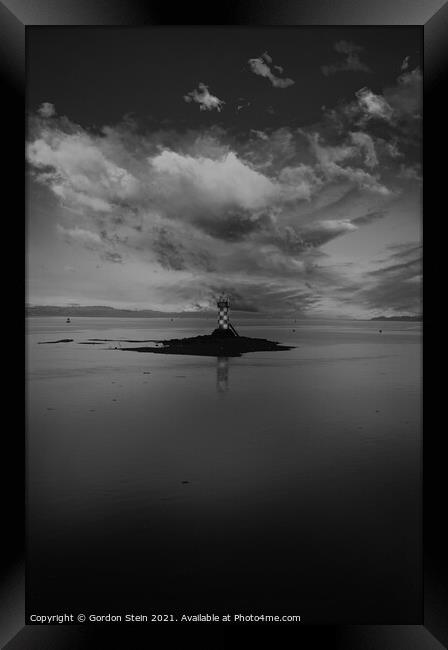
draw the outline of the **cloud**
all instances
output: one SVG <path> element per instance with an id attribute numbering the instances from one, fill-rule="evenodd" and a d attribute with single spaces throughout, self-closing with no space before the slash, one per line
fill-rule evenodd
<path id="1" fill-rule="evenodd" d="M 251 104 L 251 102 L 242 98 L 241 98 L 237 101 L 241 102 L 237 104 L 236 109 L 237 112 L 241 111 L 243 109 L 248 108 Z"/>
<path id="2" fill-rule="evenodd" d="M 378 162 L 372 140 L 368 135 L 360 133 L 351 133 L 352 146 L 344 143 L 337 146 L 327 146 L 322 143 L 319 133 L 313 133 L 307 136 L 312 148 L 319 162 L 322 171 L 328 180 L 345 179 L 360 188 L 372 192 L 387 196 L 391 194 L 389 188 L 380 182 L 378 176 L 366 171 L 363 168 L 340 164 L 348 159 L 351 159 L 363 152 L 365 153 L 365 164 L 369 167 L 376 166 Z"/>
<path id="3" fill-rule="evenodd" d="M 394 118 L 399 119 L 420 118 L 423 89 L 423 78 L 420 69 L 417 67 L 411 71 L 405 72 L 398 77 L 396 85 L 385 89 L 384 94 L 385 99 L 394 111 Z"/>
<path id="4" fill-rule="evenodd" d="M 398 177 L 405 180 L 410 181 L 415 181 L 420 184 L 423 180 L 421 170 L 421 165 L 417 164 L 407 166 L 401 163 L 400 168 L 398 173 Z"/>
<path id="5" fill-rule="evenodd" d="M 268 140 L 269 138 L 269 136 L 264 132 L 260 130 L 252 129 L 251 128 L 251 133 L 253 133 L 258 137 L 264 140 Z"/>
<path id="6" fill-rule="evenodd" d="M 372 168 L 378 166 L 378 159 L 376 153 L 374 142 L 371 136 L 365 133 L 361 132 L 351 132 L 350 135 L 352 142 L 357 146 L 364 152 L 365 156 L 365 163 L 368 167 Z"/>
<path id="7" fill-rule="evenodd" d="M 98 233 L 83 229 L 78 227 L 70 229 L 71 228 L 65 228 L 58 224 L 57 229 L 60 234 L 65 237 L 67 241 L 75 241 L 83 244 L 87 247 L 94 248 L 94 249 L 102 243 L 101 237 Z"/>
<path id="8" fill-rule="evenodd" d="M 120 254 L 116 252 L 106 251 L 104 251 L 101 256 L 104 261 L 109 261 L 115 263 L 122 263 L 123 261 L 123 256 Z"/>
<path id="9" fill-rule="evenodd" d="M 324 109 L 329 129 L 336 129 L 340 135 L 348 131 L 362 131 L 375 138 L 383 150 L 387 150 L 390 158 L 396 158 L 406 156 L 420 157 L 421 129 L 422 77 L 419 67 L 411 71 L 407 71 L 398 76 L 395 84 L 384 88 L 382 92 L 374 92 L 367 87 L 363 87 L 356 92 L 354 101 L 342 102 L 333 109 Z"/>
<path id="10" fill-rule="evenodd" d="M 273 86 L 277 88 L 286 88 L 294 84 L 294 80 L 287 78 L 281 78 L 275 75 L 268 64 L 272 62 L 272 58 L 265 52 L 261 57 L 249 59 L 248 62 L 253 73 L 266 78 L 269 79 Z M 282 73 L 284 69 L 280 68 L 280 73 Z M 274 66 L 278 69 L 279 69 L 279 66 Z"/>
<path id="11" fill-rule="evenodd" d="M 355 93 L 364 118 L 367 119 L 377 118 L 388 122 L 392 121 L 394 111 L 393 109 L 384 97 L 376 94 L 366 87 L 364 87 Z"/>
<path id="12" fill-rule="evenodd" d="M 186 269 L 186 263 L 184 259 L 184 248 L 182 244 L 174 239 L 173 234 L 168 232 L 167 228 L 161 227 L 153 241 L 153 248 L 162 267 L 176 271 Z"/>
<path id="13" fill-rule="evenodd" d="M 381 267 L 364 272 L 358 283 L 353 283 L 349 286 L 340 288 L 339 293 L 342 295 L 347 294 L 347 301 L 359 303 L 371 312 L 377 315 L 409 315 L 420 314 L 422 309 L 422 268 L 421 245 L 418 241 L 387 247 L 386 257 L 380 261 Z"/>
<path id="14" fill-rule="evenodd" d="M 209 93 L 208 86 L 201 82 L 198 85 L 198 89 L 195 89 L 184 95 L 184 100 L 187 102 L 195 102 L 199 104 L 202 111 L 206 110 L 210 111 L 215 109 L 219 112 L 221 111 L 225 102 L 217 97 Z"/>
<path id="15" fill-rule="evenodd" d="M 403 156 L 404 154 L 399 150 L 397 140 L 389 142 L 385 142 L 384 145 L 385 149 L 392 158 L 398 158 Z"/>
<path id="16" fill-rule="evenodd" d="M 254 209 L 264 207 L 272 196 L 277 192 L 276 185 L 267 177 L 253 169 L 233 152 L 227 152 L 217 159 L 200 156 L 196 157 L 166 150 L 149 160 L 150 164 L 158 175 L 161 183 L 166 182 L 170 183 L 170 196 L 178 192 L 183 200 L 187 197 L 196 203 L 205 203 L 210 206 L 231 205 L 237 205 L 243 208 Z"/>
<path id="17" fill-rule="evenodd" d="M 113 206 L 120 204 L 138 193 L 138 182 L 130 172 L 110 160 L 100 148 L 95 145 L 90 136 L 83 132 L 67 133 L 56 127 L 50 130 L 43 127 L 40 136 L 27 145 L 27 158 L 36 169 L 40 170 L 39 179 L 43 182 L 50 185 L 54 193 L 64 201 L 80 207 L 88 207 L 98 212 L 112 212 Z"/>
<path id="18" fill-rule="evenodd" d="M 324 220 L 318 221 L 307 227 L 302 231 L 302 236 L 305 246 L 319 247 L 339 236 L 343 234 L 357 230 L 357 226 L 347 219 L 348 220 Z"/>
<path id="19" fill-rule="evenodd" d="M 401 71 L 405 71 L 408 69 L 409 65 L 410 56 L 406 56 L 403 61 L 401 65 Z"/>
<path id="20" fill-rule="evenodd" d="M 56 111 L 54 106 L 53 104 L 48 102 L 43 102 L 45 103 L 42 103 L 38 110 L 38 114 L 42 117 L 44 118 L 48 118 L 52 117 L 56 115 Z"/>
<path id="21" fill-rule="evenodd" d="M 396 196 L 390 182 L 400 182 L 401 165 L 413 166 L 404 154 L 397 160 L 386 151 L 385 139 L 353 125 L 341 134 L 333 121 L 298 130 L 285 127 L 274 129 L 255 129 L 243 135 L 215 127 L 178 131 L 174 129 L 137 130 L 130 120 L 98 130 L 87 129 L 56 116 L 50 121 L 38 114 L 30 119 L 27 157 L 33 179 L 50 190 L 58 209 L 58 233 L 69 246 L 82 246 L 109 265 L 110 273 L 138 267 L 138 278 L 149 276 L 154 305 L 165 304 L 168 310 L 206 304 L 215 287 L 231 286 L 240 297 L 240 304 L 267 311 L 282 309 L 302 312 L 322 308 L 335 287 L 345 284 L 340 269 L 325 269 L 320 261 L 325 260 L 324 246 L 336 238 L 345 238 L 386 215 L 388 202 Z M 133 292 L 147 283 L 133 282 Z M 387 179 L 381 174 L 387 160 Z M 366 298 L 360 293 L 359 302 L 367 305 Z M 368 286 L 375 282 L 371 275 Z"/>
<path id="22" fill-rule="evenodd" d="M 367 212 L 364 214 L 354 218 L 351 221 L 352 224 L 356 226 L 361 225 L 366 225 L 374 222 L 385 217 L 386 215 L 386 210 L 375 210 L 373 211 Z"/>
<path id="23" fill-rule="evenodd" d="M 339 72 L 372 72 L 370 68 L 360 60 L 359 54 L 364 48 L 347 41 L 342 40 L 334 43 L 334 50 L 339 53 L 346 55 L 344 60 L 333 64 L 320 66 L 322 73 L 327 76 Z"/>
<path id="24" fill-rule="evenodd" d="M 332 139 L 337 132 L 339 142 L 347 134 L 357 133 L 362 135 L 351 136 L 351 145 L 358 144 L 359 154 L 364 156 L 365 171 L 369 172 L 371 176 L 378 177 L 378 170 L 384 178 L 393 176 L 393 183 L 385 185 L 394 191 L 409 185 L 412 176 L 417 180 L 421 181 L 419 169 L 421 162 L 422 123 L 421 114 L 422 80 L 421 71 L 417 68 L 399 76 L 394 85 L 388 86 L 381 91 L 374 93 L 369 88 L 363 87 L 355 93 L 352 101 L 340 103 L 332 109 L 324 109 L 324 123 L 321 127 L 321 132 L 329 133 Z"/>

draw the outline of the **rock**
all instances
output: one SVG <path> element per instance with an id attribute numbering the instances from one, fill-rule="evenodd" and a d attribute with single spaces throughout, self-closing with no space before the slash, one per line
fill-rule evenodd
<path id="1" fill-rule="evenodd" d="M 168 354 L 193 355 L 223 357 L 239 357 L 243 354 L 248 352 L 265 351 L 280 351 L 293 349 L 294 346 L 285 346 L 265 339 L 237 336 L 227 330 L 215 330 L 211 335 L 202 335 L 181 339 L 172 339 L 161 341 L 159 347 L 120 348 L 124 351 L 131 351 L 147 353 Z"/>

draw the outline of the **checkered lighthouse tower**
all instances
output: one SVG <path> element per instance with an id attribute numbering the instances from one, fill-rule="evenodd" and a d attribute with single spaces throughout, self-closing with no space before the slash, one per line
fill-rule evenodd
<path id="1" fill-rule="evenodd" d="M 218 330 L 228 330 L 229 326 L 229 316 L 230 300 L 225 296 L 223 295 L 218 298 L 217 302 L 218 312 Z"/>

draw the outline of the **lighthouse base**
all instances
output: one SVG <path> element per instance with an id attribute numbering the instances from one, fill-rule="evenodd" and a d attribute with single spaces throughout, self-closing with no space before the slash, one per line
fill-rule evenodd
<path id="1" fill-rule="evenodd" d="M 230 328 L 226 329 L 217 328 L 209 335 L 215 338 L 233 338 L 237 336 Z"/>

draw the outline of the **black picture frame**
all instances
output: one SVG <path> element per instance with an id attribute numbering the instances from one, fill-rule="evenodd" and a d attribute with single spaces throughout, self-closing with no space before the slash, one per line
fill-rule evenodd
<path id="1" fill-rule="evenodd" d="M 22 144 L 25 132 L 25 29 L 33 25 L 163 25 L 177 24 L 206 25 L 419 25 L 424 30 L 424 211 L 427 223 L 434 225 L 440 218 L 444 201 L 444 164 L 439 164 L 437 156 L 446 127 L 446 102 L 444 95 L 448 57 L 448 4 L 440 0 L 338 0 L 228 0 L 219 4 L 197 2 L 176 6 L 160 1 L 126 0 L 4 0 L 0 4 L 0 82 L 3 89 L 1 107 L 4 129 L 3 171 L 5 180 L 3 198 L 8 201 L 16 222 L 16 242 L 25 241 L 22 223 L 25 169 Z M 304 647 L 389 649 L 416 649 L 448 647 L 448 587 L 446 576 L 448 540 L 444 531 L 445 460 L 443 440 L 443 419 L 431 426 L 426 424 L 429 414 L 443 416 L 442 389 L 432 380 L 425 393 L 425 415 L 423 469 L 423 518 L 424 608 L 420 625 L 374 626 L 353 625 L 330 627 L 296 626 L 287 630 Z M 4 458 L 10 472 L 5 492 L 2 579 L 0 588 L 1 644 L 9 650 L 22 648 L 139 647 L 131 642 L 142 630 L 75 626 L 26 626 L 24 617 L 25 575 L 25 448 L 22 419 L 16 416 L 4 432 Z M 200 636 L 213 638 L 213 643 L 195 647 L 216 647 L 236 635 L 250 635 L 261 628 L 217 628 L 207 627 L 182 629 L 183 644 Z M 442 260 L 441 240 L 426 230 L 425 244 L 430 252 L 425 270 L 426 288 L 441 285 L 433 260 Z M 431 303 L 428 297 L 425 306 L 425 330 L 427 345 L 424 366 L 426 371 L 434 355 L 440 357 L 434 346 L 440 331 L 436 332 Z M 8 309 L 20 302 L 22 269 L 18 263 L 14 267 L 15 281 L 7 277 L 4 300 Z M 16 378 L 20 404 L 23 366 L 15 356 L 6 367 L 4 376 Z M 264 626 L 261 631 L 265 638 L 282 633 L 282 629 Z M 144 634 L 152 640 L 157 630 L 145 628 Z M 158 628 L 167 641 L 171 632 Z M 23 259 L 19 251 L 16 260 Z M 17 305 L 16 315 L 22 313 Z"/>

